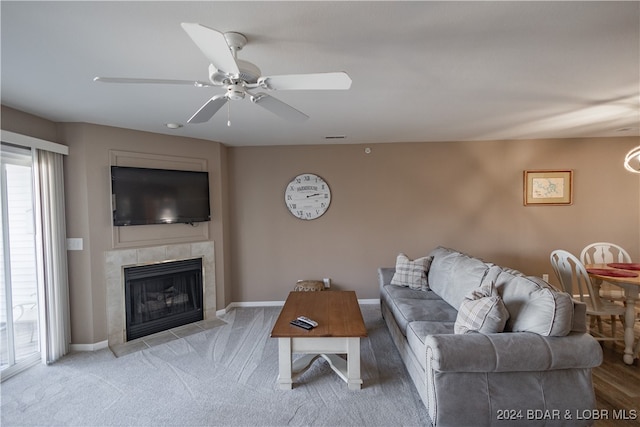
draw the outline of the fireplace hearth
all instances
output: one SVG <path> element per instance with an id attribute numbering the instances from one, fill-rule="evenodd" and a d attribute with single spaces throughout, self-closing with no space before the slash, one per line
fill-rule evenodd
<path id="1" fill-rule="evenodd" d="M 124 268 L 126 328 L 126 337 L 128 341 L 187 324 L 203 320 L 203 289 L 202 258 L 184 260 L 129 267 Z"/>

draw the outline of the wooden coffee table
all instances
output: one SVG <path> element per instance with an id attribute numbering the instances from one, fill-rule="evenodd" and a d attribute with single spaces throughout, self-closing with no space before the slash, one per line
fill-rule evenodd
<path id="1" fill-rule="evenodd" d="M 291 292 L 286 301 L 271 333 L 271 338 L 278 338 L 279 348 L 279 375 L 278 382 L 281 389 L 291 389 L 294 379 L 306 370 L 316 358 L 321 357 L 328 361 L 331 367 L 347 384 L 350 390 L 360 390 L 362 383 L 360 368 L 360 338 L 368 336 L 366 330 L 355 292 L 351 291 L 321 291 L 319 292 Z M 299 316 L 305 316 L 318 322 L 318 326 L 309 331 L 292 325 L 288 323 Z M 292 353 L 306 354 L 292 364 Z M 346 360 L 337 354 L 347 354 Z"/>

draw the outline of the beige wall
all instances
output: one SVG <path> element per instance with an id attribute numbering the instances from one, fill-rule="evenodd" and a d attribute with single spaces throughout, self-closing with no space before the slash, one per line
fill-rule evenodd
<path id="1" fill-rule="evenodd" d="M 536 275 L 547 273 L 554 279 L 547 257 L 552 249 L 563 248 L 576 253 L 590 241 L 611 240 L 625 246 L 635 259 L 640 259 L 640 177 L 624 171 L 621 162 L 627 150 L 640 143 L 639 138 L 383 144 L 371 145 L 372 154 L 364 154 L 365 145 L 337 145 L 270 147 L 228 147 L 212 142 L 85 124 L 58 124 L 3 107 L 1 128 L 68 145 L 71 151 L 65 162 L 68 236 L 84 238 L 84 251 L 69 252 L 73 344 L 94 344 L 107 339 L 106 310 L 103 264 L 104 252 L 112 248 L 109 202 L 108 168 L 111 149 L 206 159 L 212 180 L 212 217 L 208 237 L 215 242 L 218 310 L 232 302 L 283 301 L 296 279 L 331 277 L 335 288 L 356 290 L 360 298 L 377 298 L 376 267 L 393 265 L 400 250 L 412 257 L 422 256 L 438 245 L 449 246 Z M 554 169 L 574 169 L 574 205 L 557 207 L 525 207 L 522 203 L 522 173 L 524 169 Z M 313 172 L 325 177 L 332 189 L 332 204 L 326 215 L 314 221 L 300 221 L 288 213 L 284 203 L 284 188 L 290 179 L 301 172 Z"/>
<path id="2" fill-rule="evenodd" d="M 38 117 L 1 105 L 0 124 L 2 129 L 21 134 L 53 142 L 59 142 L 57 132 L 57 127 L 56 123 Z"/>
<path id="3" fill-rule="evenodd" d="M 230 149 L 229 158 L 230 179 L 233 301 L 283 300 L 297 279 L 331 277 L 336 288 L 356 290 L 360 298 L 378 298 L 376 267 L 394 265 L 397 253 L 402 251 L 412 258 L 424 255 L 437 245 L 444 245 L 538 276 L 547 273 L 555 283 L 548 257 L 552 249 L 563 248 L 577 254 L 586 243 L 603 240 L 616 242 L 627 248 L 635 259 L 640 259 L 640 177 L 623 170 L 622 160 L 628 150 L 639 143 L 638 138 L 425 143 L 371 144 L 371 154 L 364 154 L 365 145 L 337 145 L 281 147 L 242 147 Z M 317 173 L 327 180 L 332 190 L 331 206 L 325 215 L 314 221 L 299 220 L 288 212 L 284 203 L 284 188 L 291 178 L 302 172 Z M 523 169 L 574 169 L 574 203 L 570 206 L 523 206 Z"/>

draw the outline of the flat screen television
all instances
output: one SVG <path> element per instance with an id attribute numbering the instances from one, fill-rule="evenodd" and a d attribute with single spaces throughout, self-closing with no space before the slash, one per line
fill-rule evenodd
<path id="1" fill-rule="evenodd" d="M 188 171 L 131 167 L 111 166 L 111 179 L 113 222 L 114 226 L 146 225 L 153 224 L 183 223 L 192 224 L 198 222 L 210 221 L 209 178 L 207 171 Z"/>

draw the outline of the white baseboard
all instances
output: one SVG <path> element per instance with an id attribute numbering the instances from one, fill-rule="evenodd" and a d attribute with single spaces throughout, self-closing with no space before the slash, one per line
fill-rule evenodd
<path id="1" fill-rule="evenodd" d="M 231 310 L 235 308 L 254 307 L 275 307 L 284 305 L 284 301 L 260 301 L 256 302 L 233 302 L 228 305 L 223 309 L 216 312 L 216 315 L 220 316 L 225 314 Z"/>
<path id="2" fill-rule="evenodd" d="M 104 341 L 92 344 L 70 344 L 70 350 L 72 351 L 76 351 L 80 352 L 85 351 L 97 351 L 108 347 L 108 341 L 106 340 Z"/>

